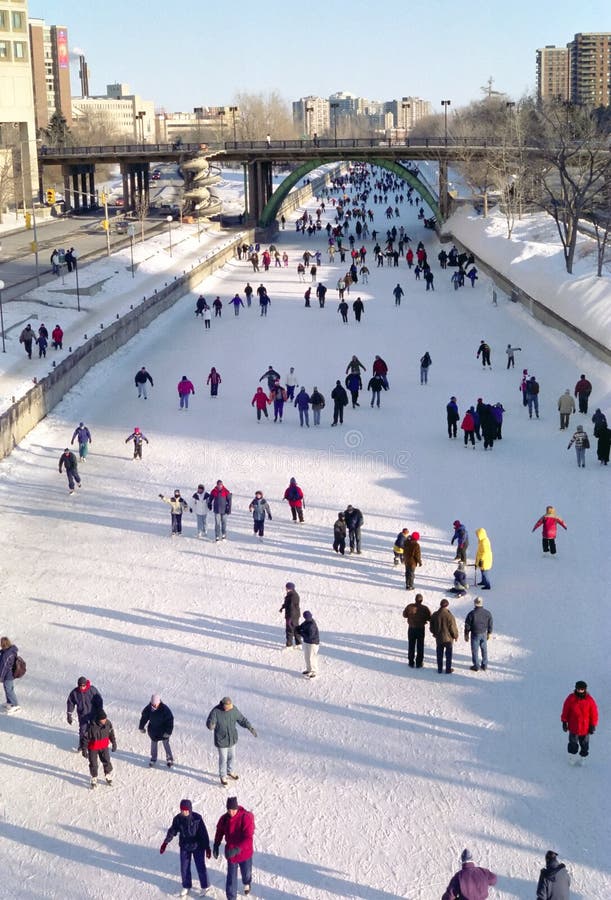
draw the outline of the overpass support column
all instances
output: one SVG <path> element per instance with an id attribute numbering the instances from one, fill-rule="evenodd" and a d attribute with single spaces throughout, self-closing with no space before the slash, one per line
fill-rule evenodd
<path id="1" fill-rule="evenodd" d="M 448 178 L 448 168 L 447 159 L 439 160 L 439 207 L 444 220 L 448 217 L 449 209 Z"/>
<path id="2" fill-rule="evenodd" d="M 80 181 L 81 201 L 81 205 L 82 209 L 87 210 L 90 206 L 90 198 L 88 194 L 87 173 L 82 171 L 80 174 Z"/>
<path id="3" fill-rule="evenodd" d="M 91 209 L 97 206 L 95 191 L 95 170 L 93 167 L 88 174 L 88 181 L 89 203 Z"/>
<path id="4" fill-rule="evenodd" d="M 128 173 L 128 166 L 125 162 L 121 162 L 120 169 L 122 181 L 122 192 L 124 205 L 123 209 L 129 209 L 129 196 Z"/>
<path id="5" fill-rule="evenodd" d="M 79 211 L 81 207 L 81 201 L 79 189 L 78 171 L 72 168 L 71 172 L 72 184 L 72 207 L 75 211 Z"/>
<path id="6" fill-rule="evenodd" d="M 65 165 L 62 166 L 63 188 L 64 200 L 66 209 L 72 209 L 72 202 L 70 182 L 70 167 Z"/>

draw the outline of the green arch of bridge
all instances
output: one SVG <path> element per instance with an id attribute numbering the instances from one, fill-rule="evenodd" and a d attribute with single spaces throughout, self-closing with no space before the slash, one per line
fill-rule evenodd
<path id="1" fill-rule="evenodd" d="M 263 209 L 260 219 L 260 225 L 264 227 L 270 224 L 275 220 L 280 207 L 290 191 L 297 183 L 315 169 L 323 165 L 337 163 L 338 159 L 317 159 L 309 160 L 298 167 L 286 177 L 276 189 Z M 391 160 L 375 158 L 366 161 L 391 171 L 415 189 L 427 204 L 438 221 L 443 221 L 438 201 L 425 184 L 415 175 L 400 163 Z"/>

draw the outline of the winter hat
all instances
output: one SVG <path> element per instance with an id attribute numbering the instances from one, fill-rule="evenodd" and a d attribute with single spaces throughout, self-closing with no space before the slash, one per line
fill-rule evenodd
<path id="1" fill-rule="evenodd" d="M 348 511 L 353 510 L 353 506 L 350 504 L 348 504 L 347 509 Z"/>
<path id="2" fill-rule="evenodd" d="M 295 584 L 292 582 L 287 582 L 285 586 L 287 590 L 294 590 L 295 588 Z"/>
<path id="3" fill-rule="evenodd" d="M 548 865 L 551 863 L 555 862 L 558 856 L 557 852 L 549 850 L 548 850 L 545 855 L 545 860 Z"/>
<path id="4" fill-rule="evenodd" d="M 309 611 L 304 611 L 303 615 L 304 619 L 306 619 L 308 620 L 313 618 L 312 613 Z"/>
<path id="5" fill-rule="evenodd" d="M 455 520 L 453 523 L 453 525 L 455 528 L 461 525 L 461 523 L 459 520 Z"/>
<path id="6" fill-rule="evenodd" d="M 83 427 L 84 425 L 83 421 L 82 423 L 81 421 L 79 424 L 79 427 Z"/>
<path id="7" fill-rule="evenodd" d="M 460 858 L 462 863 L 473 862 L 473 857 L 471 851 L 467 849 L 464 849 L 462 853 Z"/>
<path id="8" fill-rule="evenodd" d="M 80 676 L 77 682 L 77 686 L 81 687 L 86 685 L 87 683 L 87 678 L 84 676 Z"/>
<path id="9" fill-rule="evenodd" d="M 474 606 L 479 607 L 483 606 L 483 602 L 482 598 L 479 596 L 475 598 L 474 599 Z"/>
<path id="10" fill-rule="evenodd" d="M 584 681 L 577 681 L 575 685 L 575 690 L 577 691 L 581 691 L 585 692 L 587 689 L 587 683 Z"/>
<path id="11" fill-rule="evenodd" d="M 423 602 L 423 596 L 421 593 L 417 593 L 414 598 L 416 604 L 422 604 Z"/>
<path id="12" fill-rule="evenodd" d="M 296 479 L 295 477 L 291 477 L 290 480 L 290 484 L 296 484 Z"/>
<path id="13" fill-rule="evenodd" d="M 226 806 L 227 810 L 237 810 L 239 806 L 238 801 L 236 796 L 227 798 Z"/>
<path id="14" fill-rule="evenodd" d="M 418 541 L 420 539 L 420 535 L 419 532 L 415 531 L 414 531 L 411 536 L 414 541 Z"/>
<path id="15" fill-rule="evenodd" d="M 155 707 L 159 706 L 161 702 L 161 698 L 159 694 L 153 694 L 151 697 L 151 705 Z"/>
<path id="16" fill-rule="evenodd" d="M 139 427 L 135 427 L 134 429 L 134 433 L 137 434 L 141 433 L 140 432 L 140 428 Z"/>
<path id="17" fill-rule="evenodd" d="M 188 799 L 182 799 L 180 802 L 180 807 L 181 811 L 184 810 L 188 810 L 190 813 L 192 810 L 192 802 Z"/>
<path id="18" fill-rule="evenodd" d="M 101 722 L 107 719 L 107 715 L 103 709 L 101 709 L 98 713 L 96 717 L 96 722 Z"/>
<path id="19" fill-rule="evenodd" d="M 223 706 L 227 706 L 232 705 L 232 700 L 230 697 L 226 696 L 222 698 L 221 703 Z"/>
<path id="20" fill-rule="evenodd" d="M 578 431 L 576 432 L 583 432 L 583 427 L 582 425 L 578 425 L 576 430 Z"/>

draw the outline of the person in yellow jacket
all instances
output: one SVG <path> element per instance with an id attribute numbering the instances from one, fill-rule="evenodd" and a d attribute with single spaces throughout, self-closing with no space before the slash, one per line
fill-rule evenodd
<path id="1" fill-rule="evenodd" d="M 490 589 L 491 586 L 487 574 L 491 570 L 493 562 L 493 557 L 491 544 L 486 531 L 483 527 L 475 530 L 478 543 L 475 560 L 475 567 L 481 571 L 481 581 L 477 584 L 484 589 Z"/>

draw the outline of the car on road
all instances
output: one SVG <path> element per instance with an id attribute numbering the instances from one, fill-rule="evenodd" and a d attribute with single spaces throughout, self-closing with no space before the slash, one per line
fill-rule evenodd
<path id="1" fill-rule="evenodd" d="M 158 169 L 156 169 L 151 172 L 150 177 L 151 181 L 156 181 L 160 179 L 161 177 L 161 171 Z"/>

